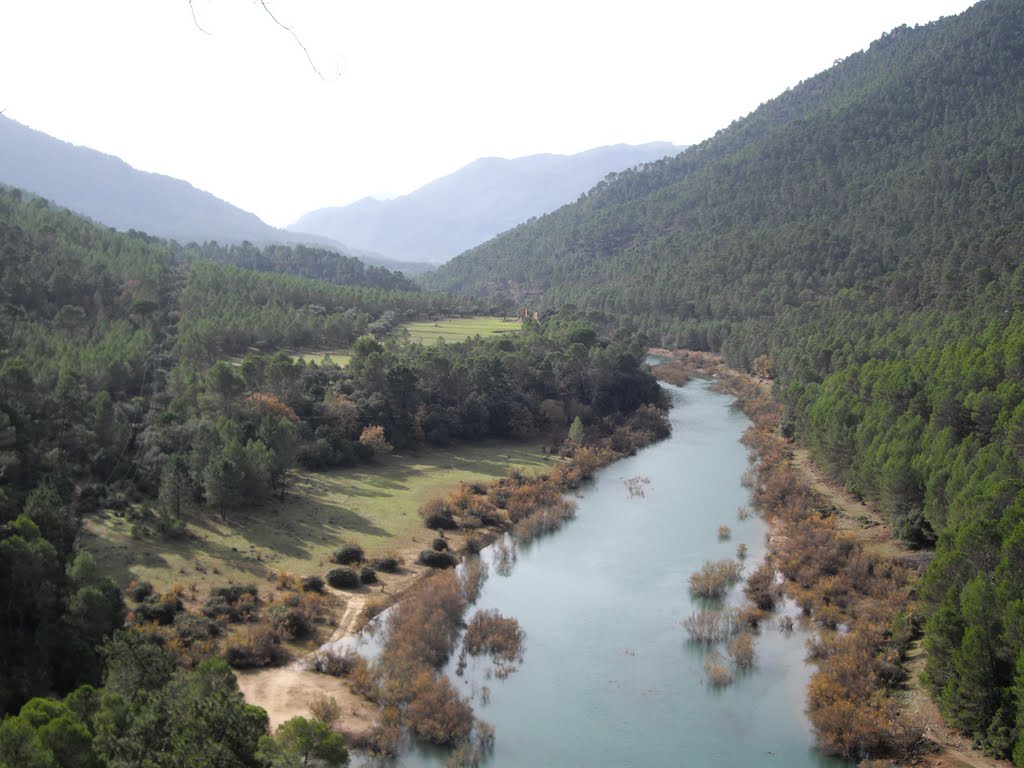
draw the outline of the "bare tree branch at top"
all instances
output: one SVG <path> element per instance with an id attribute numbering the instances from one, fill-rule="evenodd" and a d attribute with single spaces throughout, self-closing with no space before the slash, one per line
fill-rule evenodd
<path id="1" fill-rule="evenodd" d="M 324 79 L 323 75 L 314 63 L 307 48 L 292 27 L 288 26 L 280 21 L 269 8 L 264 0 L 253 0 L 258 4 L 277 26 L 289 33 L 304 53 L 310 66 L 320 79 Z M 194 0 L 188 0 L 189 7 L 195 27 L 204 34 L 212 35 L 199 24 L 195 13 Z"/>
<path id="2" fill-rule="evenodd" d="M 323 81 L 324 77 L 314 63 L 307 49 L 293 29 L 279 21 L 269 8 L 264 0 L 256 0 L 270 18 L 280 27 L 289 33 L 305 54 L 310 66 Z"/>
<path id="3" fill-rule="evenodd" d="M 194 24 L 197 29 L 207 35 L 211 34 L 206 30 L 199 24 L 196 16 L 194 7 L 193 0 L 189 0 L 189 6 L 193 21 Z"/>

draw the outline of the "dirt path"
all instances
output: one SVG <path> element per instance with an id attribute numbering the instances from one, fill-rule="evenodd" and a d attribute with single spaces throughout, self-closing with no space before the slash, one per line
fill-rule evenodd
<path id="1" fill-rule="evenodd" d="M 314 693 L 323 693 L 336 699 L 342 711 L 338 728 L 348 739 L 349 743 L 363 743 L 378 723 L 379 711 L 375 705 L 350 690 L 346 680 L 309 670 L 310 663 L 317 647 L 284 666 L 258 670 L 235 671 L 239 686 L 247 702 L 261 707 L 268 712 L 271 729 L 296 716 L 309 717 L 308 704 Z M 347 637 L 354 637 L 366 624 L 366 608 L 371 602 L 394 600 L 430 571 L 421 565 L 408 565 L 395 574 L 378 574 L 381 583 L 363 588 L 358 592 L 344 592 L 326 587 L 345 604 L 333 620 L 335 625 L 331 635 L 324 643 L 336 642 Z M 415 563 L 419 545 L 410 545 L 398 553 L 406 563 Z M 462 536 L 450 536 L 456 549 L 463 544 Z"/>

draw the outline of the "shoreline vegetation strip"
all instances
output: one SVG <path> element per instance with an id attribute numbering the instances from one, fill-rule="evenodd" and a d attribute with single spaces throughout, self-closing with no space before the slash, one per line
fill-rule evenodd
<path id="1" fill-rule="evenodd" d="M 658 378 L 674 383 L 692 375 L 714 379 L 717 390 L 731 394 L 752 423 L 742 440 L 757 456 L 753 476 L 748 478 L 754 505 L 770 526 L 768 561 L 784 576 L 784 590 L 817 626 L 817 637 L 809 643 L 808 660 L 817 666 L 807 690 L 807 708 L 817 745 L 824 753 L 857 760 L 872 758 L 919 759 L 930 749 L 920 727 L 902 709 L 900 695 L 906 676 L 906 651 L 921 627 L 913 597 L 920 566 L 913 557 L 901 558 L 878 553 L 839 526 L 836 515 L 793 467 L 793 444 L 781 434 L 781 407 L 769 392 L 770 381 L 728 369 L 716 355 L 696 352 L 652 350 L 668 360 L 653 370 Z"/>

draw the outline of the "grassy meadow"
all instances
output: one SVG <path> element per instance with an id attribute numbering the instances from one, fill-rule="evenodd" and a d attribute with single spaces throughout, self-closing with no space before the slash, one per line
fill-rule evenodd
<path id="1" fill-rule="evenodd" d="M 478 335 L 485 336 L 519 331 L 519 320 L 496 317 L 487 317 L 479 316 L 468 318 L 450 318 L 433 321 L 425 321 L 408 323 L 398 326 L 397 333 L 400 337 L 407 330 L 409 340 L 427 345 L 432 345 L 442 338 L 449 343 L 457 343 Z M 327 355 L 335 365 L 344 367 L 350 362 L 352 349 L 348 348 L 308 348 L 298 349 L 286 348 L 281 351 L 298 361 L 321 363 Z M 240 366 L 245 357 L 244 353 L 225 357 L 225 361 Z"/>
<path id="2" fill-rule="evenodd" d="M 328 558 L 343 540 L 361 544 L 369 557 L 386 553 L 413 555 L 427 546 L 434 535 L 424 527 L 416 510 L 429 498 L 454 488 L 459 482 L 502 477 L 510 464 L 536 472 L 549 466 L 538 443 L 492 442 L 387 456 L 373 465 L 322 473 L 294 472 L 284 498 L 254 509 L 230 511 L 224 520 L 213 510 L 199 509 L 190 514 L 185 535 L 174 539 L 155 534 L 133 539 L 129 519 L 109 511 L 87 517 L 82 528 L 82 545 L 93 553 L 102 569 L 124 587 L 133 579 L 149 581 L 161 589 L 177 582 L 203 591 L 211 586 L 232 583 L 250 583 L 271 577 L 281 570 L 301 576 L 324 573 L 332 567 Z"/>
<path id="3" fill-rule="evenodd" d="M 505 319 L 498 317 L 473 317 L 471 318 L 451 318 L 439 320 L 408 323 L 400 326 L 399 332 L 408 331 L 410 340 L 430 345 L 442 338 L 449 343 L 457 343 L 478 335 L 484 336 L 519 331 L 520 323 L 515 318 Z"/>

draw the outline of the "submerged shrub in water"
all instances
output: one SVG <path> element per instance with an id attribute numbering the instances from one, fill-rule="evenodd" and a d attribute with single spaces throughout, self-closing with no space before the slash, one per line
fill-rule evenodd
<path id="1" fill-rule="evenodd" d="M 740 567 L 736 561 L 728 559 L 704 563 L 699 571 L 691 576 L 689 580 L 690 588 L 696 595 L 707 598 L 718 599 L 723 597 L 731 586 L 740 580 Z"/>
<path id="2" fill-rule="evenodd" d="M 708 645 L 716 643 L 729 638 L 741 631 L 742 623 L 739 611 L 735 609 L 719 610 L 703 609 L 692 614 L 681 622 L 691 641 Z"/>
<path id="3" fill-rule="evenodd" d="M 705 664 L 705 670 L 708 683 L 713 687 L 719 688 L 724 687 L 732 683 L 734 679 L 734 674 L 731 668 L 727 664 L 725 659 L 719 652 L 714 652 L 707 657 Z"/>

